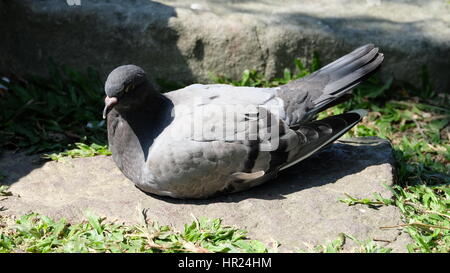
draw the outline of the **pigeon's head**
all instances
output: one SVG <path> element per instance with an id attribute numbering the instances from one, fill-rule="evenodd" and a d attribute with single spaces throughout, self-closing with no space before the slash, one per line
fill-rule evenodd
<path id="1" fill-rule="evenodd" d="M 149 82 L 143 69 L 135 65 L 124 65 L 116 68 L 109 74 L 105 83 L 105 91 L 106 95 L 105 102 L 105 107 L 103 113 L 103 118 L 105 118 L 108 113 L 115 105 L 120 106 L 126 107 L 130 107 L 133 102 L 143 98 L 137 94 L 136 89 L 137 90 L 149 83 Z"/>

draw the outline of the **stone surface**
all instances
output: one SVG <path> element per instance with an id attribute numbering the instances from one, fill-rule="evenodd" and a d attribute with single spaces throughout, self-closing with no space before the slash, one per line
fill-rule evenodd
<path id="1" fill-rule="evenodd" d="M 282 173 L 277 179 L 247 191 L 206 200 L 178 200 L 147 195 L 139 190 L 121 174 L 109 157 L 82 158 L 69 160 L 65 163 L 49 162 L 42 165 L 33 163 L 37 158 L 4 152 L 0 159 L 0 169 L 7 177 L 4 183 L 11 185 L 10 191 L 15 195 L 0 201 L 0 215 L 18 215 L 33 211 L 57 218 L 64 217 L 70 220 L 80 220 L 87 208 L 100 215 L 130 223 L 137 222 L 138 208 L 148 209 L 148 218 L 163 224 L 173 224 L 179 231 L 184 223 L 191 223 L 193 215 L 197 217 L 222 218 L 224 223 L 248 229 L 250 237 L 268 243 L 275 240 L 281 243 L 280 251 L 294 251 L 334 240 L 342 232 L 363 240 L 370 239 L 390 241 L 382 243 L 398 251 L 406 251 L 405 245 L 411 240 L 394 229 L 379 229 L 380 226 L 391 226 L 401 223 L 400 214 L 395 207 L 389 206 L 374 208 L 358 205 L 352 207 L 338 201 L 339 198 L 346 198 L 344 192 L 359 198 L 370 197 L 375 191 L 387 198 L 392 194 L 381 184 L 393 185 L 391 146 L 387 141 L 366 139 L 364 144 L 351 142 L 337 143 Z M 350 251 L 355 245 L 349 242 L 345 249 Z"/>
<path id="2" fill-rule="evenodd" d="M 81 0 L 81 6 L 68 6 L 65 1 L 43 0 L 21 0 L 11 1 L 1 0 L 0 5 L 0 30 L 3 38 L 0 44 L 0 73 L 12 72 L 23 74 L 28 72 L 43 73 L 49 56 L 58 62 L 82 69 L 90 65 L 99 69 L 104 77 L 119 64 L 133 63 L 141 66 L 157 78 L 179 82 L 208 81 L 213 73 L 238 78 L 244 69 L 257 69 L 269 76 L 280 75 L 285 67 L 293 67 L 294 58 L 299 57 L 304 60 L 310 60 L 313 51 L 317 51 L 325 64 L 363 44 L 372 42 L 381 47 L 386 57 L 381 71 L 384 78 L 392 77 L 418 84 L 422 65 L 427 65 L 434 85 L 438 91 L 449 91 L 450 43 L 450 4 L 442 0 L 421 1 L 417 0 L 289 0 L 285 1 L 275 0 L 256 1 L 242 0 L 225 1 L 219 0 L 162 0 L 157 2 L 146 0 L 125 1 L 117 0 Z"/>

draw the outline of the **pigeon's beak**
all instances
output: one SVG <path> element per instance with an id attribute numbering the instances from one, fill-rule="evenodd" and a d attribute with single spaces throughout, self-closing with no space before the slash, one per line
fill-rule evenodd
<path id="1" fill-rule="evenodd" d="M 118 103 L 118 99 L 115 97 L 108 97 L 108 95 L 105 99 L 105 107 L 103 111 L 103 119 L 105 119 L 108 113 L 112 108 L 114 105 Z"/>

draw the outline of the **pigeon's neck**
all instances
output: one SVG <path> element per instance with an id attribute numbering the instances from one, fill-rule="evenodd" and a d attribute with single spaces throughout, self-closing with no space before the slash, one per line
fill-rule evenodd
<path id="1" fill-rule="evenodd" d="M 143 92 L 143 95 L 135 97 L 134 101 L 130 102 L 127 107 L 122 108 L 118 108 L 118 111 L 121 116 L 126 119 L 141 119 L 142 115 L 146 115 L 148 119 L 149 118 L 160 118 L 159 114 L 165 110 L 168 102 L 166 97 L 159 93 L 153 92 Z"/>
<path id="2" fill-rule="evenodd" d="M 134 182 L 142 181 L 149 152 L 154 141 L 165 128 L 170 124 L 171 118 L 171 113 L 173 106 L 170 100 L 158 93 L 145 96 L 139 103 L 130 108 L 118 109 L 113 109 L 114 111 L 108 118 L 108 134 L 109 144 L 113 155 L 113 159 L 125 175 Z"/>

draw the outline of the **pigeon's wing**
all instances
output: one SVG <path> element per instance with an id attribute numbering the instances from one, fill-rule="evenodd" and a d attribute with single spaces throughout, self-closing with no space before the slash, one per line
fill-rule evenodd
<path id="1" fill-rule="evenodd" d="M 295 130 L 291 129 L 277 114 L 273 114 L 266 105 L 240 104 L 236 104 L 237 100 L 233 100 L 234 105 L 225 103 L 228 97 L 221 99 L 219 94 L 205 104 L 200 102 L 184 104 L 176 103 L 173 121 L 154 142 L 150 151 L 148 165 L 151 172 L 156 175 L 162 186 L 157 193 L 180 198 L 202 198 L 225 192 L 241 191 L 264 182 L 273 177 L 281 170 L 295 164 L 336 139 L 357 123 L 361 117 L 361 113 L 350 113 L 306 124 Z M 270 94 L 267 98 L 273 98 Z"/>
<path id="2" fill-rule="evenodd" d="M 147 164 L 150 172 L 155 175 L 155 179 L 158 183 L 142 190 L 151 191 L 159 186 L 158 192 L 152 192 L 179 198 L 202 198 L 225 192 L 240 190 L 234 187 L 232 183 L 247 181 L 262 177 L 270 164 L 270 155 L 268 151 L 261 151 L 262 143 L 269 133 L 276 131 L 269 128 L 276 128 L 283 125 L 279 118 L 257 105 L 207 103 L 209 104 L 179 104 L 174 107 L 174 117 L 172 122 L 157 138 L 150 149 Z M 262 115 L 269 115 L 268 119 L 262 118 Z M 271 120 L 268 124 L 265 120 Z"/>
<path id="3" fill-rule="evenodd" d="M 172 101 L 173 105 L 181 105 L 197 107 L 210 104 L 217 105 L 241 105 L 245 106 L 249 105 L 258 106 L 271 107 L 272 112 L 276 112 L 283 120 L 284 116 L 284 105 L 281 99 L 277 95 L 277 90 L 273 88 L 238 87 L 224 84 L 211 84 L 207 85 L 199 84 L 194 84 L 178 90 L 163 94 Z"/>
<path id="4" fill-rule="evenodd" d="M 286 122 L 292 127 L 298 126 L 313 119 L 320 112 L 345 100 L 351 96 L 350 91 L 356 86 L 365 78 L 373 73 L 380 65 L 384 57 L 374 45 L 368 44 L 357 49 L 350 53 L 327 65 L 315 72 L 303 78 L 291 82 L 278 88 L 277 95 L 283 102 L 286 115 Z"/>
<path id="5" fill-rule="evenodd" d="M 279 166 L 279 170 L 285 169 L 301 161 L 336 140 L 361 121 L 362 118 L 368 114 L 365 110 L 354 110 L 343 114 L 329 117 L 320 120 L 316 120 L 302 125 L 294 131 L 300 136 L 300 143 L 286 155 L 287 160 Z M 278 157 L 283 158 L 282 153 Z"/>

